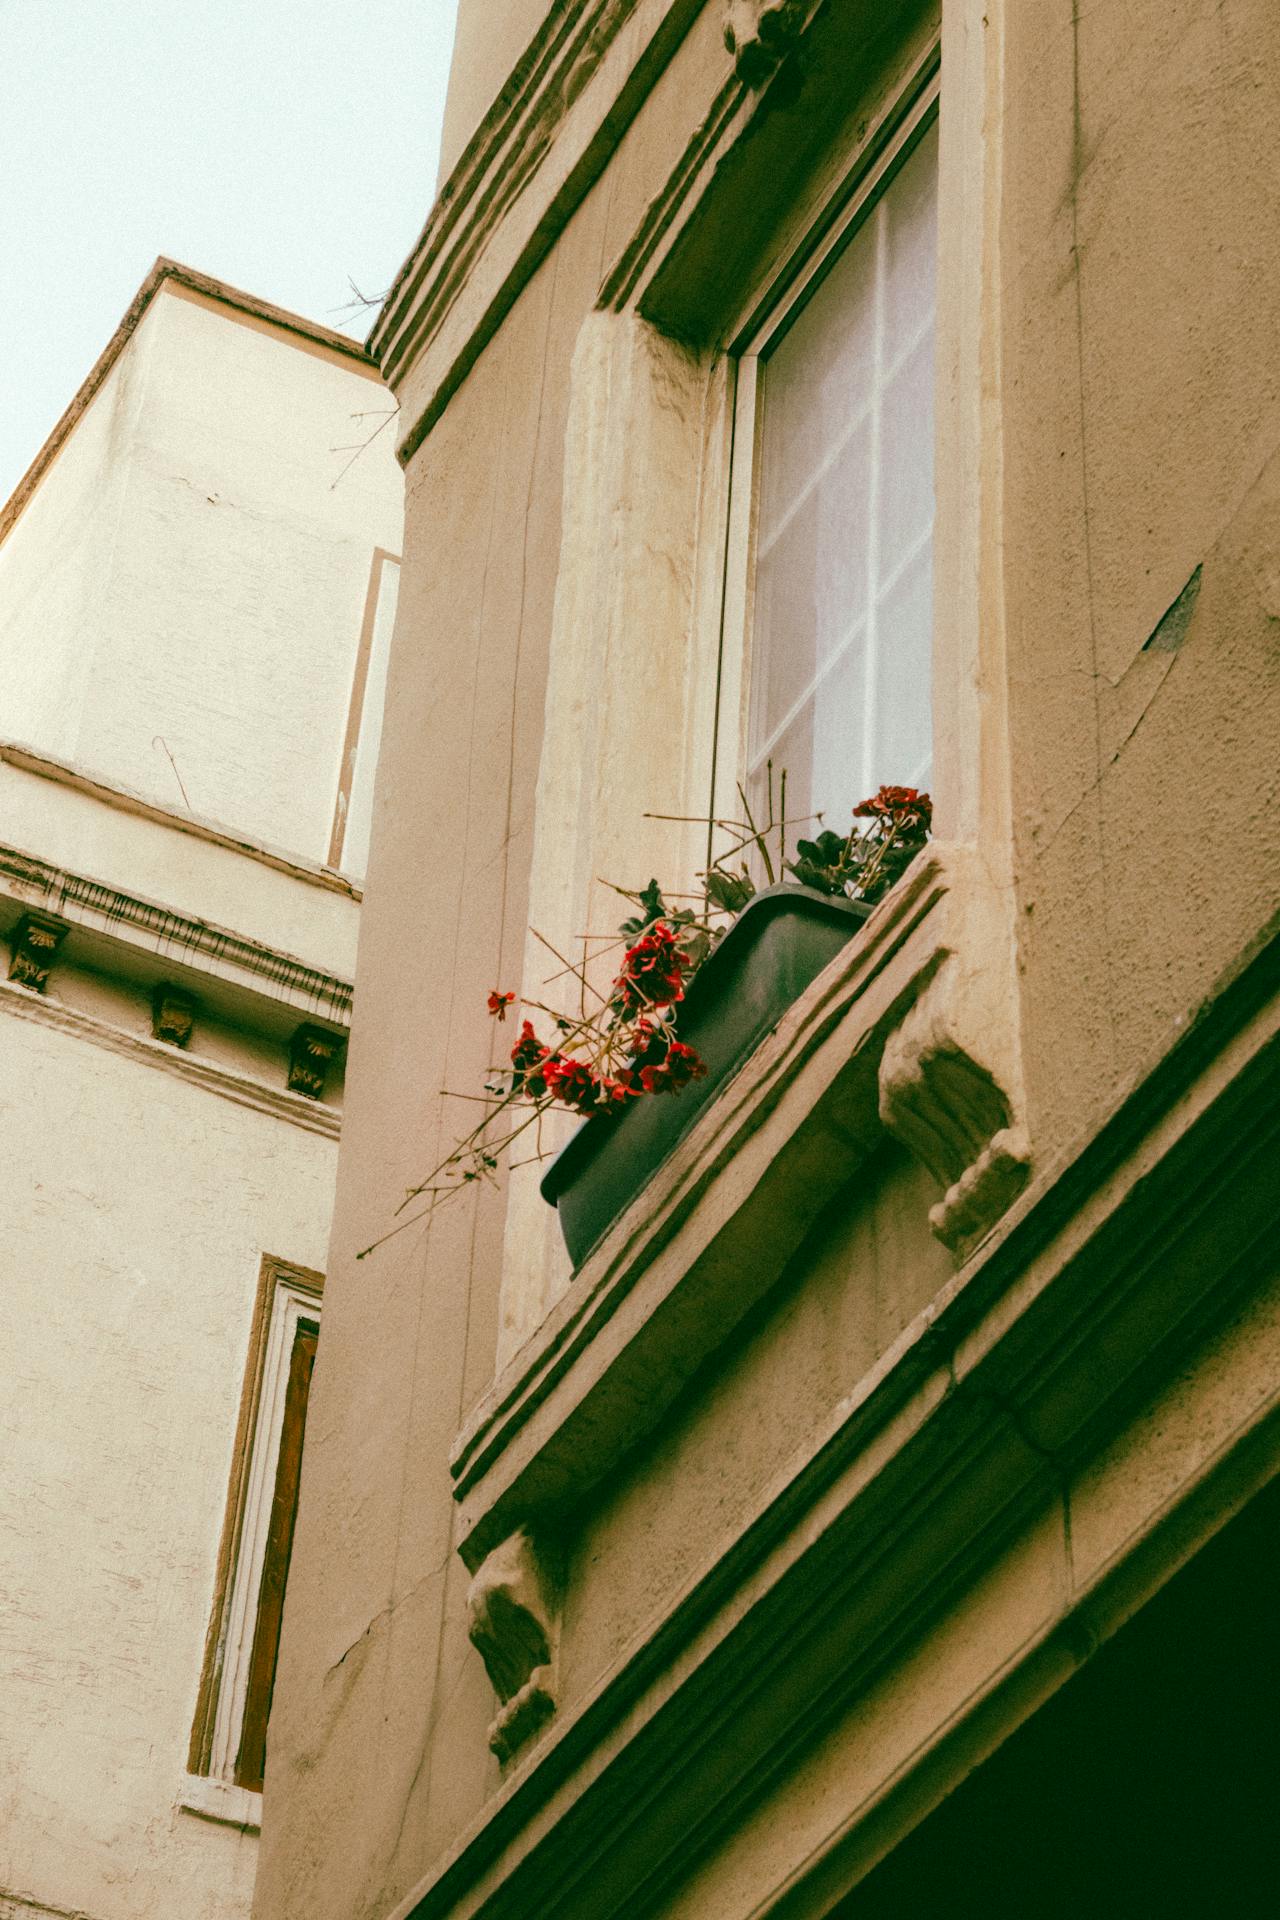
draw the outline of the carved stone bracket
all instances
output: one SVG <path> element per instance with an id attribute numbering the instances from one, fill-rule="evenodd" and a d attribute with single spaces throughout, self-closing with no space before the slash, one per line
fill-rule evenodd
<path id="1" fill-rule="evenodd" d="M 296 1030 L 290 1043 L 287 1085 L 289 1090 L 318 1100 L 323 1098 L 329 1069 L 340 1056 L 345 1047 L 345 1037 L 327 1028 L 305 1023 Z"/>
<path id="2" fill-rule="evenodd" d="M 959 999 L 961 977 L 954 960 L 942 968 L 886 1044 L 879 1072 L 879 1111 L 884 1126 L 947 1188 L 942 1200 L 929 1211 L 931 1231 L 957 1256 L 962 1258 L 1004 1212 L 1028 1178 L 1031 1155 L 1025 1129 L 1016 1116 L 1010 1094 L 980 1056 L 984 1049 L 972 1039 Z"/>
<path id="3" fill-rule="evenodd" d="M 152 1033 L 154 1038 L 181 1048 L 188 1046 L 192 1033 L 197 1003 L 194 997 L 181 989 L 162 983 L 155 990 L 152 1002 Z"/>
<path id="4" fill-rule="evenodd" d="M 814 11 L 814 0 L 727 0 L 725 11 L 724 41 L 733 58 L 738 76 L 750 88 L 759 88 L 781 62 Z"/>
<path id="5" fill-rule="evenodd" d="M 521 1528 L 488 1554 L 476 1573 L 468 1593 L 469 1635 L 481 1656 L 502 1706 L 489 1729 L 489 1745 L 504 1764 L 554 1713 L 559 1625 L 559 1594 L 545 1555 L 540 1553 L 529 1533 Z"/>
<path id="6" fill-rule="evenodd" d="M 9 980 L 41 993 L 45 989 L 56 954 L 69 929 L 66 923 L 51 916 L 35 913 L 26 913 L 18 920 L 10 938 Z"/>

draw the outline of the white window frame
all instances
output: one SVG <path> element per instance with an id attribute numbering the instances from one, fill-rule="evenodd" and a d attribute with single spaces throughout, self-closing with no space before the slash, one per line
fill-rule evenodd
<path id="1" fill-rule="evenodd" d="M 201 1772 L 185 1771 L 180 1788 L 179 1805 L 196 1814 L 253 1830 L 260 1825 L 262 1795 L 235 1782 L 235 1773 L 241 1738 L 295 1336 L 300 1322 L 320 1326 L 323 1276 L 265 1255 L 241 1414 L 248 1459 L 233 1476 L 228 1524 L 229 1570 L 225 1588 L 215 1595 L 216 1640 L 212 1647 L 213 1723 Z"/>
<path id="2" fill-rule="evenodd" d="M 300 1320 L 319 1324 L 320 1301 L 290 1278 L 278 1277 L 272 1304 L 258 1411 L 250 1462 L 240 1546 L 228 1607 L 217 1713 L 215 1717 L 210 1769 L 211 1776 L 229 1782 L 233 1779 L 241 1732 L 284 1414 L 291 1353 Z"/>
<path id="3" fill-rule="evenodd" d="M 769 275 L 728 345 L 733 382 L 731 436 L 710 810 L 714 818 L 740 818 L 739 782 L 744 783 L 749 762 L 756 538 L 760 484 L 763 384 L 759 377 L 761 363 L 779 342 L 939 114 L 941 52 L 936 44 L 886 110 L 869 153 L 834 188 L 808 222 L 804 234 Z"/>
<path id="4" fill-rule="evenodd" d="M 362 882 L 365 874 L 372 821 L 373 786 L 380 746 L 391 639 L 396 616 L 402 557 L 382 548 L 375 548 L 372 560 L 339 765 L 337 792 L 326 864 Z"/>

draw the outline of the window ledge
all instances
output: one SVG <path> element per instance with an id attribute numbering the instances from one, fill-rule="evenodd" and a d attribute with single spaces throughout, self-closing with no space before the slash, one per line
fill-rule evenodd
<path id="1" fill-rule="evenodd" d="M 969 1125 L 949 1166 L 921 1146 L 920 1060 L 945 1048 L 930 987 L 961 934 L 963 899 L 973 864 L 964 850 L 931 844 L 840 955 L 817 978 L 717 1097 L 587 1259 L 562 1299 L 482 1400 L 457 1439 L 450 1464 L 462 1518 L 460 1553 L 473 1572 L 510 1535 L 574 1504 L 659 1422 L 685 1383 L 775 1281 L 818 1214 L 890 1129 L 960 1189 L 1008 1126 L 1009 1110 L 1001 1095 L 989 1125 Z M 911 1017 L 922 1000 L 929 1004 L 927 1033 L 910 1046 Z M 883 1085 L 892 1055 L 892 1086 Z"/>
<path id="2" fill-rule="evenodd" d="M 227 1781 L 188 1773 L 184 1775 L 178 1799 L 180 1809 L 217 1822 L 255 1833 L 261 1829 L 262 1795 Z"/>

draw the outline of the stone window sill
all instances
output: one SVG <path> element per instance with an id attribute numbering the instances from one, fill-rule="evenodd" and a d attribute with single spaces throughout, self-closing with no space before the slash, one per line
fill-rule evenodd
<path id="1" fill-rule="evenodd" d="M 949 1191 L 929 1218 L 939 1236 L 964 1253 L 979 1225 L 1005 1206 L 1026 1177 L 1026 1155 L 1000 1085 L 953 1037 L 935 986 L 967 923 L 965 893 L 975 865 L 965 851 L 932 845 L 720 1093 L 580 1268 L 567 1292 L 481 1401 L 457 1439 L 450 1463 L 462 1519 L 460 1553 L 473 1572 L 517 1530 L 533 1530 L 571 1507 L 659 1422 L 686 1382 L 772 1285 L 822 1209 L 889 1130 L 929 1165 Z"/>
<path id="2" fill-rule="evenodd" d="M 260 1831 L 262 1810 L 262 1795 L 229 1782 L 211 1777 L 187 1773 L 183 1777 L 177 1804 L 184 1811 L 252 1833 Z"/>

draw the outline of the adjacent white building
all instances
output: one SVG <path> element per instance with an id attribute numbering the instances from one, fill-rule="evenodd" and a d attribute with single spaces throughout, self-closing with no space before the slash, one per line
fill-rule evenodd
<path id="1" fill-rule="evenodd" d="M 364 352 L 349 340 L 163 260 L 0 518 L 0 1258 L 5 1304 L 0 1340 L 0 1912 L 128 1920 L 235 1920 L 252 1898 L 263 1746 L 328 1233 L 372 775 L 400 546 L 403 484 L 384 422 L 392 404 Z"/>

